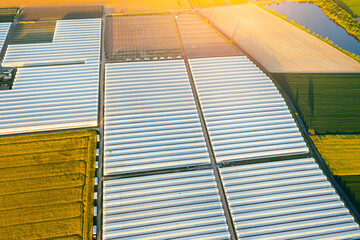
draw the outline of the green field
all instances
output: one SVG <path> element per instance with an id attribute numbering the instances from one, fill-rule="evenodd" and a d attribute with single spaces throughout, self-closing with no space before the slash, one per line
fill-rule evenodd
<path id="1" fill-rule="evenodd" d="M 272 73 L 275 78 L 289 96 L 301 115 L 308 129 L 314 129 L 317 134 L 335 134 L 333 133 L 346 134 L 359 133 L 360 127 L 360 100 L 359 96 L 360 88 L 360 74 L 358 73 L 295 73 Z"/>
<path id="2" fill-rule="evenodd" d="M 0 194 L 0 236 L 6 236 L 6 239 L 52 239 L 56 238 L 71 239 L 91 239 L 92 227 L 94 185 L 96 150 L 96 131 L 82 131 L 65 133 L 32 135 L 13 137 L 0 138 L 0 176 L 0 186 L 2 190 Z"/>
<path id="3" fill-rule="evenodd" d="M 360 153 L 360 135 L 323 135 L 321 136 L 312 136 L 312 140 L 313 140 L 322 157 L 328 166 L 330 170 L 337 180 L 341 185 L 356 206 L 360 212 L 360 163 L 359 159 Z"/>
<path id="4" fill-rule="evenodd" d="M 354 17 L 360 17 L 360 1 L 358 0 L 335 0 L 336 3 L 341 7 L 348 12 Z"/>
<path id="5" fill-rule="evenodd" d="M 360 210 L 360 175 L 347 175 L 343 176 L 336 176 L 337 180 L 342 186 L 343 190 L 344 189 L 351 200 L 352 202 L 358 210 L 359 212 Z"/>

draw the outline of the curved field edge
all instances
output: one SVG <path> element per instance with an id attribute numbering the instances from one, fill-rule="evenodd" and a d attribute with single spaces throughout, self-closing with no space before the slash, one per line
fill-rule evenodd
<path id="1" fill-rule="evenodd" d="M 360 135 L 318 135 L 316 136 L 311 136 L 311 137 L 323 159 L 329 167 L 330 170 L 355 205 L 358 210 L 360 210 L 360 163 L 359 159 L 360 153 Z"/>
<path id="2" fill-rule="evenodd" d="M 290 73 L 308 72 L 319 73 L 327 72 L 337 73 L 345 72 L 349 73 L 360 72 L 359 62 L 319 39 L 297 27 L 254 4 L 243 4 L 230 6 L 205 8 L 197 9 L 198 13 L 209 21 L 216 28 L 235 43 L 269 72 L 284 73 Z"/>
<path id="3" fill-rule="evenodd" d="M 272 9 L 267 9 L 262 6 L 262 5 L 258 5 L 263 9 L 271 13 L 278 17 L 282 18 L 283 19 L 289 23 L 303 30 L 317 38 L 327 44 L 331 46 L 350 57 L 359 62 L 360 62 L 360 56 L 354 53 L 348 51 L 335 44 L 330 40 L 326 37 L 327 38 L 324 38 L 318 34 L 314 33 L 316 32 L 311 32 L 311 30 L 302 25 L 297 23 L 293 20 L 288 20 L 286 16 L 284 14 L 280 14 L 276 12 Z M 346 30 L 348 34 L 352 35 L 353 36 L 357 39 L 359 40 L 359 36 L 354 35 L 354 33 L 352 30 L 348 30 L 351 28 L 348 26 L 344 26 L 339 24 L 335 19 L 331 18 L 324 12 L 328 17 Z M 355 23 L 351 24 L 353 29 L 353 25 L 360 25 L 360 23 L 357 23 L 354 18 Z M 317 5 L 320 7 L 321 9 L 321 5 Z"/>
<path id="4" fill-rule="evenodd" d="M 75 239 L 91 239 L 93 222 L 93 206 L 96 151 L 96 139 L 97 133 L 93 131 L 78 131 L 74 132 L 5 137 L 0 138 L 0 174 L 5 177 L 0 180 L 0 186 L 3 190 L 0 194 L 0 236 L 6 235 L 10 239 L 68 238 Z"/>

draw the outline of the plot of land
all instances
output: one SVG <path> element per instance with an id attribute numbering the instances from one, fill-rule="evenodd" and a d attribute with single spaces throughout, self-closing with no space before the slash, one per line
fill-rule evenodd
<path id="1" fill-rule="evenodd" d="M 334 74 L 307 74 L 272 74 L 284 89 L 291 99 L 300 113 L 305 123 L 309 129 L 313 129 L 318 133 L 322 134 L 331 133 L 359 133 L 360 129 L 360 100 L 359 96 L 360 88 L 360 73 Z"/>
<path id="2" fill-rule="evenodd" d="M 242 48 L 270 72 L 360 72 L 360 63 L 320 40 L 304 31 L 278 17 L 264 10 L 257 6 L 248 4 L 239 5 L 198 9 L 199 13 L 210 20 L 214 26 L 224 33 L 228 38 L 232 39 Z"/>
<path id="3" fill-rule="evenodd" d="M 38 22 L 34 23 L 20 23 L 16 24 L 9 44 L 24 44 L 45 43 L 51 43 L 53 40 L 56 24 L 56 22 Z"/>
<path id="4" fill-rule="evenodd" d="M 324 135 L 320 136 L 312 136 L 312 139 L 320 153 L 332 172 L 343 186 L 344 189 L 352 200 L 356 206 L 360 211 L 360 163 L 359 159 L 360 153 L 360 135 Z"/>
<path id="5" fill-rule="evenodd" d="M 343 5 L 338 3 L 341 2 L 345 3 L 348 6 L 351 11 L 352 15 L 355 17 L 360 17 L 360 1 L 358 0 L 336 0 L 338 1 L 334 1 L 336 2 L 341 6 Z"/>
<path id="6" fill-rule="evenodd" d="M 103 11 L 103 5 L 57 5 L 55 6 L 32 6 L 24 7 L 21 11 L 19 17 L 19 21 L 55 20 L 70 19 L 74 19 L 97 18 L 101 18 Z"/>
<path id="7" fill-rule="evenodd" d="M 18 8 L 1 8 L 0 11 L 0 22 L 13 22 L 15 17 L 16 17 L 18 10 Z"/>
<path id="8" fill-rule="evenodd" d="M 229 0 L 190 0 L 191 3 L 194 8 L 210 7 L 217 6 L 223 6 L 227 4 L 229 4 Z"/>
<path id="9" fill-rule="evenodd" d="M 142 60 L 146 59 L 151 60 L 155 60 L 161 58 L 176 58 L 181 55 L 180 45 L 176 34 L 176 30 L 173 18 L 173 16 L 169 13 L 157 14 L 140 14 L 117 16 L 107 17 L 106 22 L 106 54 L 108 62 L 118 62 L 138 59 Z"/>
<path id="10" fill-rule="evenodd" d="M 78 239 L 90 239 L 92 231 L 93 199 L 95 167 L 96 141 L 96 132 L 90 131 L 37 135 L 32 135 L 16 137 L 0 138 L 0 173 L 2 177 L 0 181 L 1 192 L 0 197 L 0 236 L 9 239 L 51 239 L 55 238 Z"/>
<path id="11" fill-rule="evenodd" d="M 320 136 L 312 136 L 312 139 L 323 158 L 328 165 L 331 171 L 335 175 L 360 175 L 360 163 L 359 159 L 360 153 L 360 135 L 324 135 Z"/>
<path id="12" fill-rule="evenodd" d="M 340 182 L 347 193 L 347 194 L 358 210 L 359 212 L 360 210 L 360 175 L 345 175 L 343 176 L 338 176 L 338 178 L 340 181 Z"/>

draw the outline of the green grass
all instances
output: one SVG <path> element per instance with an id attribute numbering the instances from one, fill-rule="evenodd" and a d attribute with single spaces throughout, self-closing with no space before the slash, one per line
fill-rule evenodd
<path id="1" fill-rule="evenodd" d="M 360 1 L 358 0 L 335 0 L 336 3 L 341 7 L 348 12 L 354 17 L 360 17 Z"/>
<path id="2" fill-rule="evenodd" d="M 92 131 L 75 132 L 0 138 L 0 173 L 2 177 L 0 181 L 0 216 L 0 236 L 7 236 L 7 239 L 41 239 L 45 238 L 90 239 L 92 234 L 93 201 L 96 151 L 96 132 Z"/>
<path id="3" fill-rule="evenodd" d="M 359 212 L 360 210 L 360 175 L 347 175 L 343 176 L 336 176 L 337 181 L 342 185 L 342 187 L 345 191 L 351 200 L 352 202 L 358 210 Z"/>
<path id="4" fill-rule="evenodd" d="M 314 73 L 310 74 L 306 73 L 274 73 L 272 74 L 292 100 L 303 119 L 308 129 L 314 129 L 317 134 L 348 134 L 359 133 L 360 129 L 360 100 L 359 96 L 360 88 L 360 73 Z"/>

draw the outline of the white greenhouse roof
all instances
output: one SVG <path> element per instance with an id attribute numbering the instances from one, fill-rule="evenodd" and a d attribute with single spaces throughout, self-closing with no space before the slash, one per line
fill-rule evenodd
<path id="1" fill-rule="evenodd" d="M 168 61 L 120 63 L 106 64 L 105 109 L 105 130 L 104 169 L 105 175 L 165 169 L 210 164 L 210 160 L 193 96 L 185 65 L 183 60 L 172 60 Z"/>
<path id="2" fill-rule="evenodd" d="M 53 41 L 52 43 L 20 44 L 9 45 L 6 52 L 3 62 L 3 66 L 8 67 L 36 66 L 43 65 L 65 64 L 72 63 L 95 63 L 100 61 L 101 37 L 101 19 L 84 19 L 80 20 L 57 20 Z"/>
<path id="3" fill-rule="evenodd" d="M 11 24 L 12 23 L 0 23 L 0 53 L 2 49 L 7 37 Z"/>
<path id="4" fill-rule="evenodd" d="M 308 153 L 308 148 L 284 100 L 271 80 L 254 64 L 244 56 L 228 57 L 189 59 L 190 64 L 206 122 L 216 157 L 218 162 L 263 158 Z"/>
<path id="5" fill-rule="evenodd" d="M 238 237 L 245 240 L 256 239 L 355 239 L 360 238 L 360 232 L 359 227 L 317 164 L 313 159 L 302 159 L 244 165 L 233 167 L 220 168 L 225 190 L 230 207 Z"/>
<path id="6" fill-rule="evenodd" d="M 114 180 L 108 180 L 104 182 L 103 213 L 103 239 L 143 239 L 204 239 L 230 239 L 228 228 L 224 214 L 214 175 L 212 170 L 202 170 L 177 173 L 161 174 L 143 177 L 126 178 Z"/>
<path id="7" fill-rule="evenodd" d="M 48 130 L 77 128 L 82 127 L 97 127 L 98 102 L 99 80 L 99 64 L 79 64 L 77 65 L 69 65 L 23 68 L 18 69 L 12 90 L 6 90 L 0 91 L 0 134 L 7 134 L 25 132 L 30 132 Z"/>

